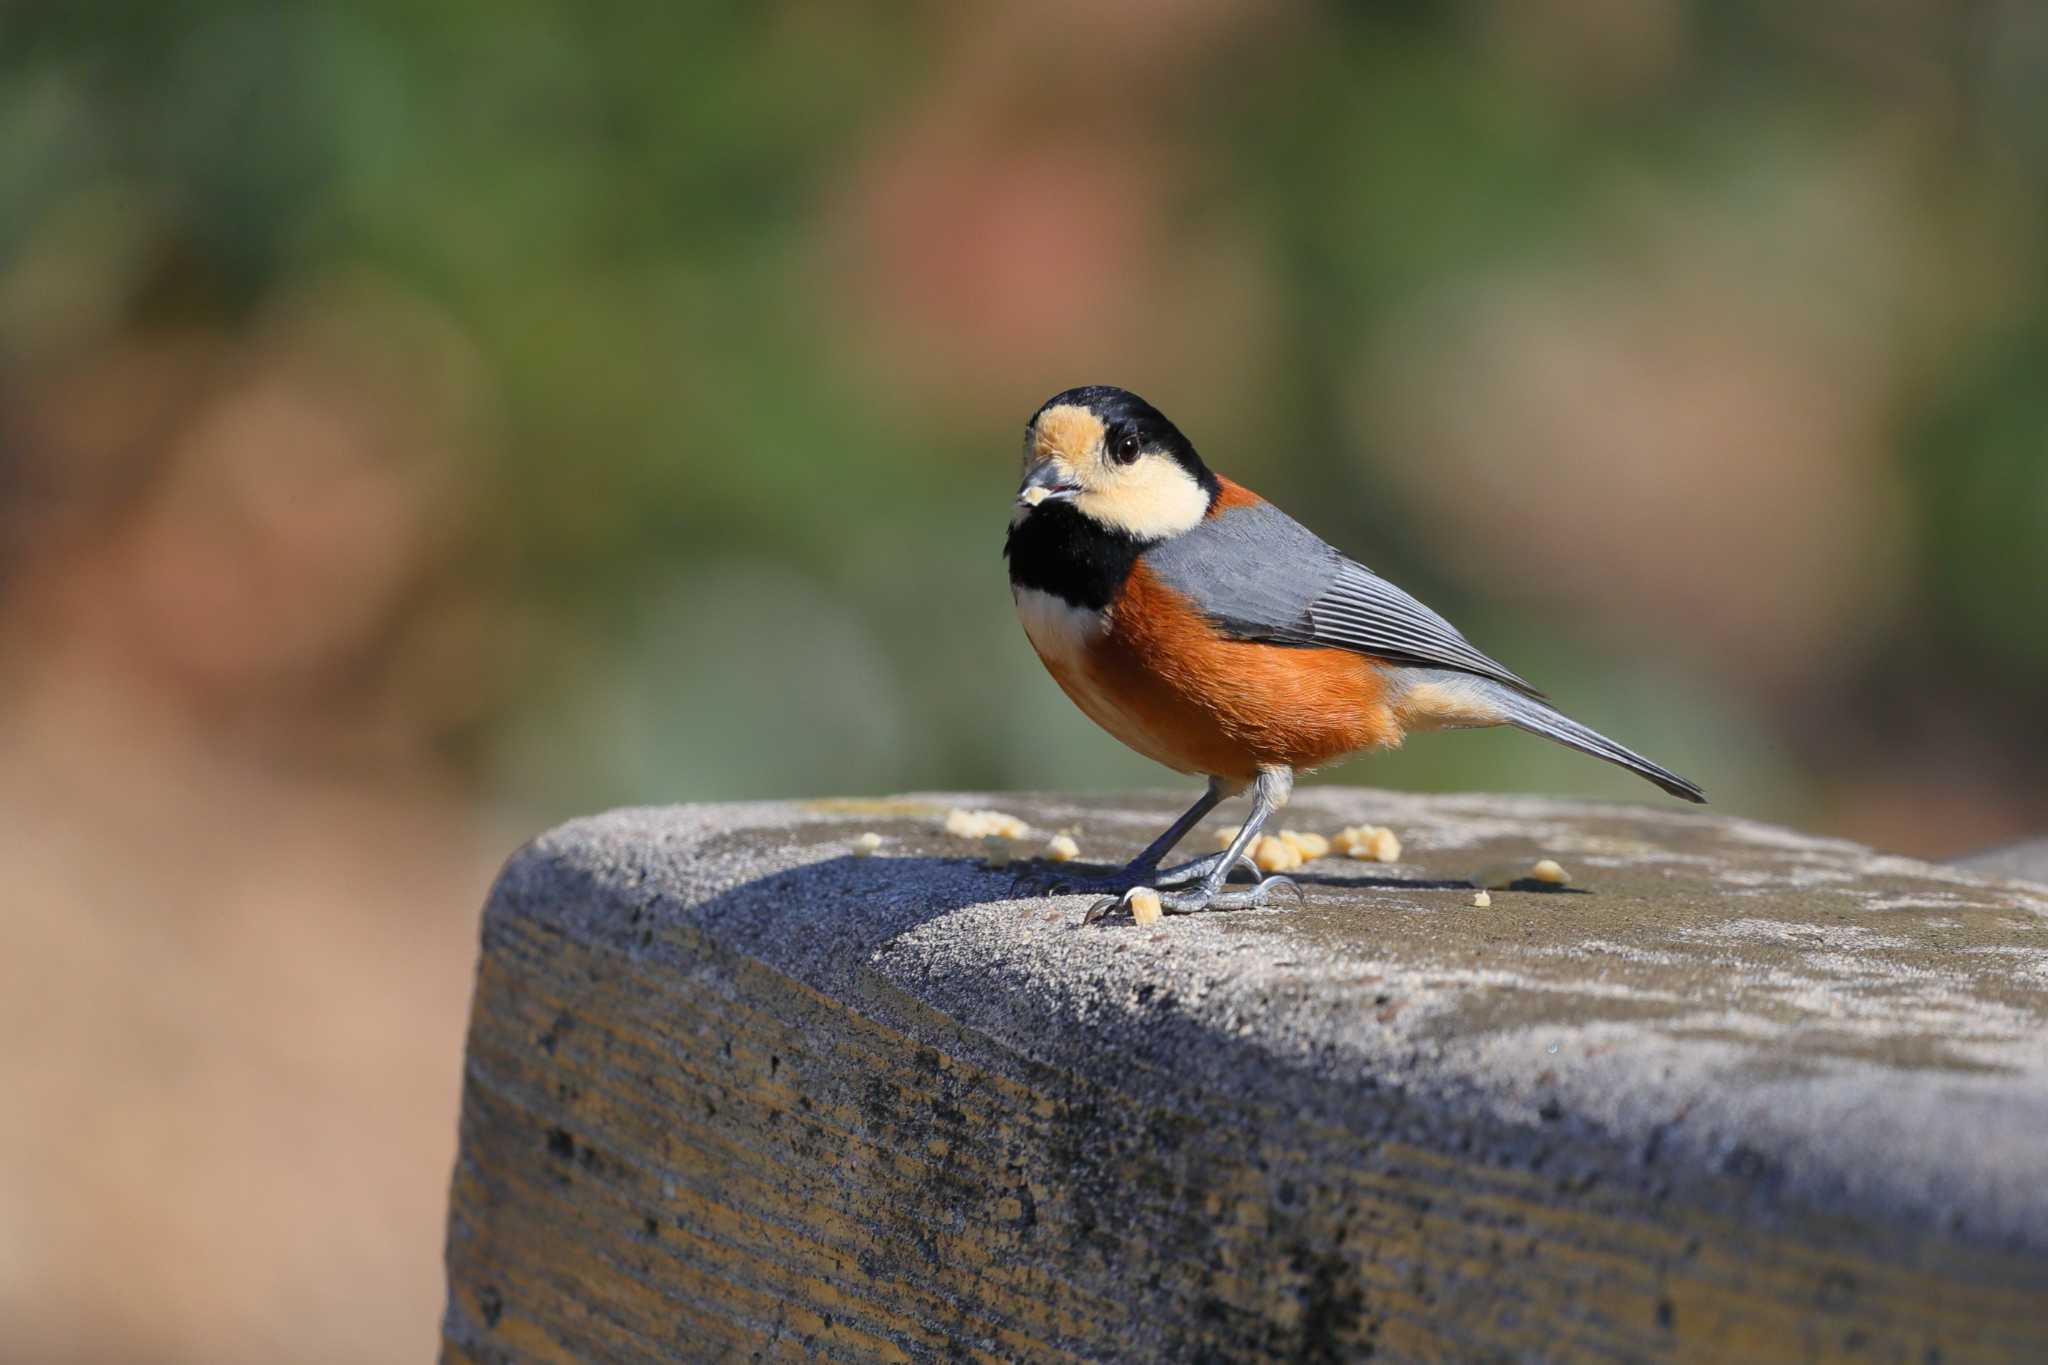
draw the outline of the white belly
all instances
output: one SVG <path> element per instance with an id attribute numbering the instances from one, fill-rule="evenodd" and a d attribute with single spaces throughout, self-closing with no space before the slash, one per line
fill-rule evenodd
<path id="1" fill-rule="evenodd" d="M 1108 614 L 1075 607 L 1044 591 L 1012 587 L 1019 617 L 1033 646 L 1055 681 L 1088 717 L 1138 753 L 1177 771 L 1192 771 L 1175 758 L 1172 747 L 1153 734 L 1144 717 L 1128 709 L 1114 692 L 1100 684 L 1090 664 L 1087 650 L 1109 630 Z"/>
<path id="2" fill-rule="evenodd" d="M 1086 648 L 1107 630 L 1107 613 L 1076 607 L 1056 596 L 1037 589 L 1013 587 L 1013 595 L 1021 623 L 1034 648 L 1049 668 L 1082 672 Z"/>

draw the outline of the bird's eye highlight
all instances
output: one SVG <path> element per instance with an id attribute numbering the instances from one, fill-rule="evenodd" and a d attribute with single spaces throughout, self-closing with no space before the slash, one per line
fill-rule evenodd
<path id="1" fill-rule="evenodd" d="M 1135 461 L 1140 452 L 1141 442 L 1136 432 L 1126 431 L 1116 438 L 1111 447 L 1113 458 L 1120 464 L 1129 464 Z"/>

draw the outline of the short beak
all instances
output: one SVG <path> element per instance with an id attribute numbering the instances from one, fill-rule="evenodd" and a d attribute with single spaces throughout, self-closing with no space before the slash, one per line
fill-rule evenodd
<path id="1" fill-rule="evenodd" d="M 1081 491 L 1079 485 L 1068 480 L 1066 472 L 1057 460 L 1049 458 L 1038 461 L 1027 472 L 1018 492 L 1017 503 L 1020 507 L 1031 508 L 1048 501 L 1061 501 L 1070 499 Z"/>

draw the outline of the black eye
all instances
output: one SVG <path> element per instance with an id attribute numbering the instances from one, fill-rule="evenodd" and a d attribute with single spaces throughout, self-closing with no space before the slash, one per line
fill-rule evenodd
<path id="1" fill-rule="evenodd" d="M 1115 438 L 1111 448 L 1113 457 L 1119 464 L 1129 464 L 1135 461 L 1140 452 L 1141 446 L 1140 438 L 1136 432 L 1127 430 Z"/>

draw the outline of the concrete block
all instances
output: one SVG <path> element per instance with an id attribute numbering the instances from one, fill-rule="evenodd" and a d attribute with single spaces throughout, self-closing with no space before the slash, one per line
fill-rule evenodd
<path id="1" fill-rule="evenodd" d="M 447 1360 L 1651 1359 L 2048 1359 L 2048 890 L 1692 810 L 1308 788 L 1286 812 L 1291 828 L 1391 825 L 1405 846 L 1397 865 L 1322 858 L 1302 870 L 1306 907 L 1082 927 L 1088 897 L 1014 898 L 1013 874 L 941 830 L 949 806 L 1004 809 L 1046 834 L 1071 827 L 1087 861 L 1117 862 L 1138 850 L 1193 792 L 1114 800 L 976 795 L 626 810 L 560 827 L 511 859 L 485 916 L 448 1237 Z M 1516 879 L 1545 856 L 1569 872 L 1563 891 Z M 1472 882 L 1500 886 L 1476 909 Z"/>

